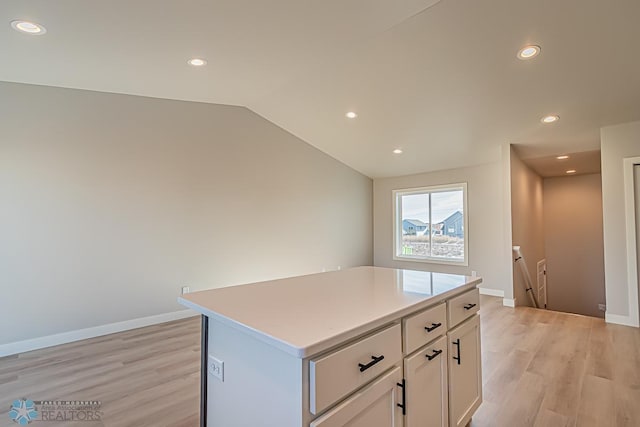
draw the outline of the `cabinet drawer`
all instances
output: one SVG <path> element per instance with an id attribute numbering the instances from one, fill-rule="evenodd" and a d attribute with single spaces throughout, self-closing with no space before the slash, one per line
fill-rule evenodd
<path id="1" fill-rule="evenodd" d="M 477 313 L 479 310 L 479 291 L 477 288 L 451 299 L 447 302 L 448 308 L 448 325 L 449 329 L 454 327 L 466 319 Z"/>
<path id="2" fill-rule="evenodd" d="M 370 336 L 364 338 L 348 346 L 309 362 L 310 385 L 310 413 L 318 414 L 332 404 L 352 391 L 366 384 L 402 359 L 401 342 L 401 326 L 397 324 Z"/>
<path id="3" fill-rule="evenodd" d="M 404 339 L 404 353 L 409 354 L 438 337 L 446 333 L 447 329 L 446 320 L 446 304 L 444 303 L 403 319 Z"/>

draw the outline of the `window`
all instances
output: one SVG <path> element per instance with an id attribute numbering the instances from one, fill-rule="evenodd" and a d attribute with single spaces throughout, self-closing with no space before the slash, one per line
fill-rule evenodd
<path id="1" fill-rule="evenodd" d="M 467 234 L 466 183 L 459 184 L 398 190 L 393 191 L 394 203 L 394 259 L 439 263 L 450 263 L 468 266 Z"/>

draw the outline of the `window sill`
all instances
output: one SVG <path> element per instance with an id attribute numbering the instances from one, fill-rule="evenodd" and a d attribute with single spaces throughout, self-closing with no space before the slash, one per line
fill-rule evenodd
<path id="1" fill-rule="evenodd" d="M 468 260 L 462 260 L 458 261 L 438 258 L 429 258 L 419 257 L 403 256 L 393 255 L 393 261 L 414 262 L 432 264 L 451 265 L 464 267 L 468 267 Z"/>

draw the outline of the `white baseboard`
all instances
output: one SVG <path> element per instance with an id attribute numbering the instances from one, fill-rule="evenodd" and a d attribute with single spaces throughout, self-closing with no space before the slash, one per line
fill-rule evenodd
<path id="1" fill-rule="evenodd" d="M 504 290 L 494 289 L 488 288 L 478 287 L 480 295 L 484 295 L 500 297 L 504 298 Z"/>
<path id="2" fill-rule="evenodd" d="M 199 314 L 189 309 L 177 311 L 103 325 L 46 336 L 10 343 L 0 345 L 0 357 L 8 356 L 25 352 L 96 337 L 152 325 L 181 319 L 198 315 Z"/>
<path id="3" fill-rule="evenodd" d="M 515 307 L 516 305 L 516 299 L 507 298 L 503 298 L 503 306 L 511 307 Z"/>
<path id="4" fill-rule="evenodd" d="M 616 324 L 635 327 L 639 327 L 639 325 L 630 317 L 632 316 L 627 316 L 617 315 L 605 313 L 605 321 L 608 323 Z"/>

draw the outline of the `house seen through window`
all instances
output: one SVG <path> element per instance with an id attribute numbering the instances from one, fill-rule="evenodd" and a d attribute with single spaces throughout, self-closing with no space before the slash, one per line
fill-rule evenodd
<path id="1" fill-rule="evenodd" d="M 395 259 L 462 264 L 467 266 L 467 248 L 466 183 L 450 185 L 399 190 L 394 190 L 395 213 L 394 222 Z"/>

